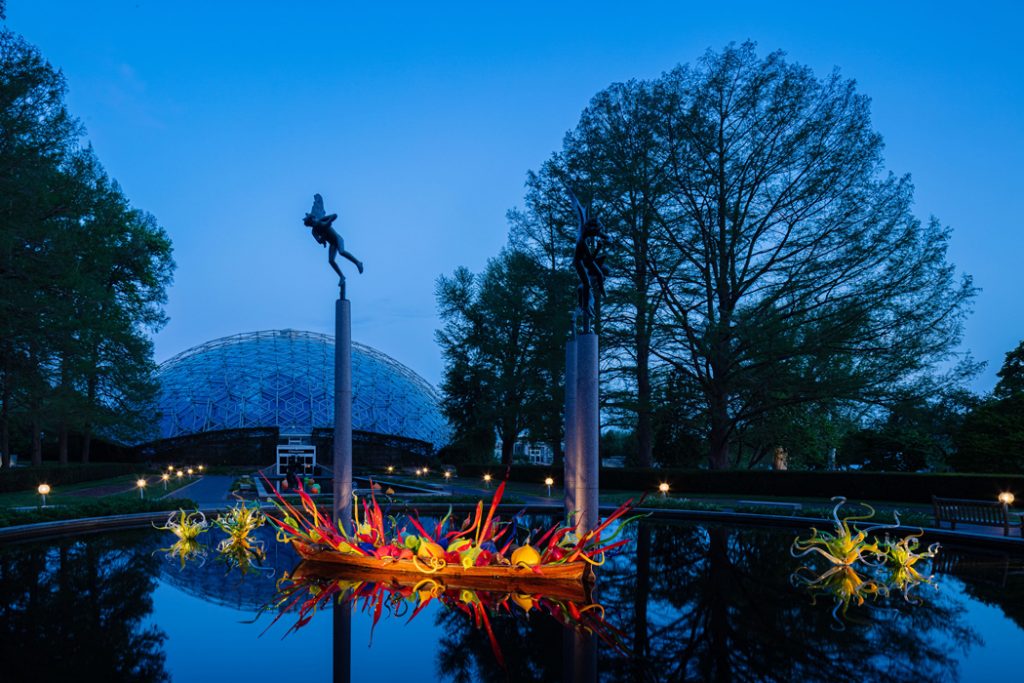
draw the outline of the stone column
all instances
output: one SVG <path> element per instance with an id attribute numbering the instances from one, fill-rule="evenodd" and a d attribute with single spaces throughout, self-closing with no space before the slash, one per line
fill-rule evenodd
<path id="1" fill-rule="evenodd" d="M 563 463 L 564 467 L 563 480 L 565 495 L 565 509 L 568 514 L 576 510 L 577 467 L 578 455 L 576 425 L 576 390 L 577 386 L 576 361 L 576 338 L 571 338 L 566 344 L 565 397 L 564 428 L 564 456 Z"/>
<path id="2" fill-rule="evenodd" d="M 596 527 L 600 519 L 598 503 L 599 481 L 599 447 L 598 336 L 592 333 L 578 335 L 576 342 L 576 393 L 575 397 L 577 457 L 576 479 L 577 483 L 575 505 L 581 533 Z"/>
<path id="3" fill-rule="evenodd" d="M 351 337 L 351 312 L 350 301 L 340 297 L 336 303 L 334 402 L 333 476 L 333 510 L 336 523 L 350 534 L 352 530 L 352 497 L 353 493 L 352 472 L 352 398 Z"/>

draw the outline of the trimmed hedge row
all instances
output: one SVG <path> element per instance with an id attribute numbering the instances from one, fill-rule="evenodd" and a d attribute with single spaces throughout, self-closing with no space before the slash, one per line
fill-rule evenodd
<path id="1" fill-rule="evenodd" d="M 1024 499 L 1024 475 L 885 473 L 879 472 L 734 470 L 720 471 L 671 469 L 601 468 L 600 479 L 602 490 L 656 491 L 660 482 L 668 482 L 674 494 L 718 494 L 735 496 L 821 497 L 844 496 L 851 500 L 879 500 L 930 504 L 932 496 L 995 501 L 999 492 L 1009 491 Z M 562 473 L 560 469 L 541 466 L 514 465 L 510 470 L 510 480 L 540 484 L 548 476 L 554 477 L 557 485 L 561 485 Z M 459 465 L 459 475 L 463 478 L 478 478 L 488 472 L 497 480 L 505 474 L 502 465 L 474 465 Z"/>
<path id="2" fill-rule="evenodd" d="M 157 500 L 119 499 L 103 498 L 70 505 L 62 505 L 26 510 L 8 510 L 0 509 L 0 527 L 43 522 L 150 512 L 169 511 L 181 509 L 188 510 L 197 508 L 195 502 L 188 499 L 161 499 Z"/>
<path id="3" fill-rule="evenodd" d="M 140 466 L 136 464 L 121 463 L 60 464 L 45 464 L 40 467 L 19 467 L 0 470 L 0 493 L 33 490 L 42 482 L 53 486 L 67 485 L 116 477 L 139 472 Z"/>

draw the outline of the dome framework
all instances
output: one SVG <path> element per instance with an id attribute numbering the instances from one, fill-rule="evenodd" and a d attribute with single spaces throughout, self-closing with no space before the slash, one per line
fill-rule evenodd
<path id="1" fill-rule="evenodd" d="M 334 338 L 325 334 L 287 329 L 246 333 L 215 339 L 174 356 L 158 366 L 158 378 L 161 386 L 158 402 L 160 439 L 175 439 L 214 432 L 276 428 L 280 434 L 313 434 L 333 427 Z M 450 429 L 441 412 L 439 396 L 432 386 L 407 367 L 372 347 L 352 342 L 353 398 L 353 431 L 430 443 L 435 450 L 448 442 Z"/>

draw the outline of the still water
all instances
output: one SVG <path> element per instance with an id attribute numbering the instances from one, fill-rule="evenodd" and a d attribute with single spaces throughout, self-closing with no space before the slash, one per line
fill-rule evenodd
<path id="1" fill-rule="evenodd" d="M 631 549 L 598 569 L 598 585 L 591 595 L 563 593 L 545 596 L 451 589 L 434 582 L 416 586 L 360 584 L 300 566 L 296 555 L 261 529 L 269 553 L 262 567 L 243 572 L 217 560 L 215 551 L 183 563 L 159 551 L 173 539 L 161 531 L 122 532 L 0 546 L 0 681 L 413 681 L 679 681 L 983 681 L 1016 679 L 1024 652 L 1024 564 L 1019 557 L 944 547 L 937 558 L 919 567 L 932 583 L 886 585 L 887 577 L 875 573 L 817 579 L 827 567 L 790 556 L 793 531 L 645 521 L 632 530 Z M 331 607 L 338 594 L 345 596 L 341 607 Z"/>

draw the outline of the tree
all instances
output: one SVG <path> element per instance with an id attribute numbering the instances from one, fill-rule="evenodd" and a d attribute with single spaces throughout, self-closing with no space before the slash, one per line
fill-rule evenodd
<path id="1" fill-rule="evenodd" d="M 444 327 L 435 334 L 446 364 L 442 383 L 444 412 L 455 428 L 455 441 L 471 452 L 476 459 L 485 459 L 493 448 L 496 434 L 501 443 L 503 464 L 511 464 L 515 442 L 529 426 L 530 406 L 537 396 L 543 396 L 544 378 L 534 371 L 538 355 L 546 351 L 541 347 L 540 320 L 545 309 L 543 281 L 533 259 L 520 252 L 505 249 L 499 256 L 489 261 L 483 273 L 476 277 L 463 266 L 450 277 L 439 277 L 436 289 L 439 311 Z"/>
<path id="2" fill-rule="evenodd" d="M 999 380 L 991 397 L 981 402 L 968 413 L 955 437 L 956 453 L 951 462 L 958 471 L 1016 473 L 1024 471 L 1024 341 L 1013 350 L 1007 353 L 1002 367 L 997 373 Z"/>
<path id="3" fill-rule="evenodd" d="M 734 463 L 736 434 L 743 426 L 781 408 L 820 402 L 883 404 L 903 394 L 939 363 L 951 359 L 974 288 L 968 276 L 957 281 L 945 254 L 950 232 L 933 219 L 924 224 L 911 213 L 913 194 L 909 178 L 882 174 L 882 138 L 870 127 L 869 100 L 835 72 L 819 81 L 808 68 L 788 63 L 778 51 L 760 59 L 751 43 L 707 54 L 696 67 L 678 67 L 657 81 L 654 100 L 662 107 L 658 131 L 670 176 L 672 206 L 663 212 L 650 263 L 664 300 L 659 319 L 662 340 L 653 352 L 700 388 L 707 422 L 711 467 L 724 468 Z"/>
<path id="4" fill-rule="evenodd" d="M 85 434 L 82 459 L 88 461 L 90 436 L 96 426 L 113 438 L 136 435 L 150 419 L 145 401 L 153 392 L 152 346 L 147 334 L 165 323 L 162 306 L 173 269 L 170 241 L 151 216 L 132 208 L 117 184 L 107 177 L 91 149 L 80 145 L 81 127 L 64 108 L 64 78 L 34 48 L 9 31 L 0 31 L 0 197 L 0 315 L 0 445 L 4 467 L 10 464 L 12 424 L 16 433 L 28 431 L 33 464 L 41 462 L 43 426 L 59 434 L 61 462 L 67 461 L 67 434 L 72 427 Z"/>
<path id="5" fill-rule="evenodd" d="M 999 380 L 996 385 L 993 393 L 996 398 L 1005 399 L 1013 396 L 1024 395 L 1024 340 L 1016 348 L 1006 354 L 1004 363 L 997 373 Z"/>
<path id="6" fill-rule="evenodd" d="M 651 344 L 661 296 L 649 265 L 651 251 L 656 245 L 651 238 L 660 221 L 659 212 L 667 197 L 667 175 L 656 127 L 660 112 L 649 83 L 633 81 L 613 85 L 595 95 L 575 128 L 566 135 L 563 148 L 535 173 L 529 174 L 525 217 L 512 237 L 555 265 L 556 257 L 566 269 L 575 239 L 575 215 L 564 190 L 569 186 L 590 204 L 592 214 L 600 218 L 608 238 L 611 275 L 606 283 L 607 296 L 600 302 L 599 328 L 602 338 L 603 407 L 618 415 L 628 416 L 624 425 L 635 432 L 638 464 L 649 467 L 652 463 L 653 423 Z"/>

